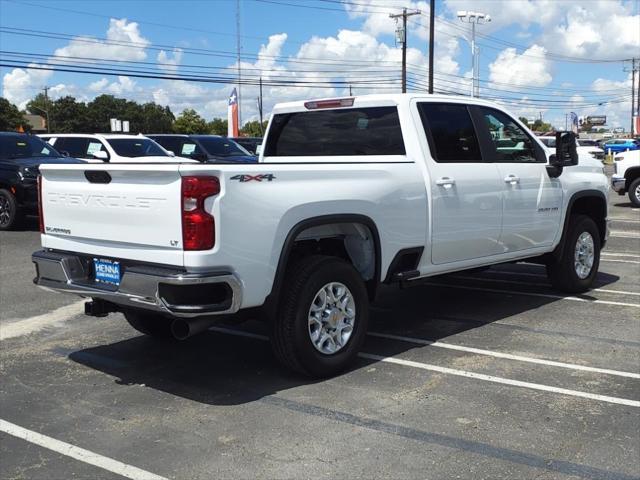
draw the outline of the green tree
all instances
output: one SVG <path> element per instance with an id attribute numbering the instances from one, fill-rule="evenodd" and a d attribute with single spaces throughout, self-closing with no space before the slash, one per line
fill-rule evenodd
<path id="1" fill-rule="evenodd" d="M 239 132 L 245 136 L 254 137 L 262 137 L 267 126 L 268 122 L 264 121 L 261 129 L 260 122 L 258 120 L 254 121 L 246 122 Z"/>
<path id="2" fill-rule="evenodd" d="M 141 106 L 142 118 L 143 123 L 141 126 L 141 131 L 148 134 L 157 133 L 173 133 L 173 124 L 175 120 L 175 117 L 168 106 L 164 107 L 153 102 L 149 102 Z"/>
<path id="3" fill-rule="evenodd" d="M 191 134 L 204 134 L 209 133 L 207 123 L 194 109 L 186 109 L 176 119 L 173 125 L 173 128 L 176 133 Z"/>
<path id="4" fill-rule="evenodd" d="M 528 125 L 529 123 L 527 118 L 522 116 L 520 116 L 519 119 L 523 124 Z"/>
<path id="5" fill-rule="evenodd" d="M 228 120 L 219 118 L 215 118 L 207 124 L 208 128 L 208 133 L 216 135 L 227 135 L 228 129 Z"/>
<path id="6" fill-rule="evenodd" d="M 534 125 L 529 125 L 532 130 L 539 132 L 549 132 L 553 130 L 553 128 L 551 124 L 543 122 L 541 119 L 536 119 L 533 124 Z"/>
<path id="7" fill-rule="evenodd" d="M 117 98 L 112 95 L 103 94 L 95 98 L 87 104 L 88 111 L 87 118 L 87 130 L 96 133 L 106 133 L 111 131 L 110 122 L 110 118 L 118 118 L 122 120 L 130 120 L 124 117 L 127 107 L 127 100 Z"/>
<path id="8" fill-rule="evenodd" d="M 21 126 L 26 127 L 26 123 L 20 110 L 13 104 L 4 98 L 0 96 L 0 131 L 12 131 Z"/>
<path id="9" fill-rule="evenodd" d="M 51 132 L 60 133 L 90 133 L 86 120 L 88 114 L 87 105 L 83 102 L 77 102 L 75 98 L 71 96 L 64 96 L 52 102 L 49 111 L 49 116 L 51 124 Z"/>

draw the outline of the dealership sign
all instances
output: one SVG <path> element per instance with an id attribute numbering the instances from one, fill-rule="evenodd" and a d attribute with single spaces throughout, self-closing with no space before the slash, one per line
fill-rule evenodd
<path id="1" fill-rule="evenodd" d="M 599 115 L 597 116 L 587 116 L 585 120 L 585 122 L 591 125 L 605 125 L 606 123 L 606 116 L 604 115 Z"/>

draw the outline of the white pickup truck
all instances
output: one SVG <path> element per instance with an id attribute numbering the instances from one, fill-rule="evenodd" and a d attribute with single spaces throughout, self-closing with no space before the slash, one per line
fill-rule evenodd
<path id="1" fill-rule="evenodd" d="M 632 205 L 637 208 L 640 207 L 640 150 L 623 152 L 619 153 L 614 157 L 614 173 L 611 181 L 612 185 L 612 189 L 620 195 L 627 193 Z"/>
<path id="2" fill-rule="evenodd" d="M 552 155 L 520 121 L 495 103 L 461 97 L 409 94 L 365 96 L 278 104 L 273 111 L 258 164 L 163 164 L 43 165 L 40 185 L 43 250 L 33 253 L 38 286 L 87 297 L 86 314 L 101 316 L 122 311 L 131 325 L 147 335 L 185 338 L 235 314 L 239 317 L 261 313 L 270 323 L 275 354 L 288 367 L 311 376 L 330 376 L 345 368 L 355 357 L 367 329 L 369 304 L 381 283 L 415 284 L 426 277 L 496 264 L 526 260 L 546 264 L 553 286 L 571 293 L 589 289 L 597 273 L 601 249 L 607 239 L 607 182 L 600 160 L 577 160 L 573 133 L 558 133 L 556 153 Z"/>

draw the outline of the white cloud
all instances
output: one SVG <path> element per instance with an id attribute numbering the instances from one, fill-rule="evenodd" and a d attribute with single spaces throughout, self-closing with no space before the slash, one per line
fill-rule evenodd
<path id="1" fill-rule="evenodd" d="M 158 53 L 157 58 L 158 66 L 162 69 L 169 72 L 176 72 L 181 62 L 183 55 L 183 50 L 179 48 L 174 48 L 171 57 L 166 51 L 162 50 Z"/>
<path id="2" fill-rule="evenodd" d="M 88 89 L 93 92 L 103 92 L 110 82 L 105 78 L 100 79 L 100 80 L 93 82 L 89 84 Z"/>
<path id="3" fill-rule="evenodd" d="M 48 70 L 43 70 L 14 68 L 11 72 L 7 73 L 3 76 L 3 96 L 8 100 L 23 109 L 28 102 L 46 85 L 46 81 L 50 78 L 53 72 Z M 34 68 L 39 65 L 33 63 L 28 65 Z"/>
<path id="4" fill-rule="evenodd" d="M 127 22 L 127 19 L 115 19 L 111 18 L 109 26 L 106 36 L 107 41 L 103 41 L 92 37 L 84 36 L 75 37 L 67 46 L 55 50 L 54 56 L 84 57 L 89 58 L 127 60 L 138 61 L 146 59 L 147 55 L 145 49 L 151 43 L 141 35 L 137 22 Z"/>
<path id="5" fill-rule="evenodd" d="M 510 84 L 516 86 L 533 86 L 540 87 L 548 85 L 552 80 L 552 75 L 548 72 L 549 62 L 546 57 L 546 52 L 545 48 L 534 44 L 522 54 L 518 54 L 514 48 L 508 48 L 499 53 L 496 59 L 489 66 L 489 78 L 492 83 L 492 87 L 506 89 L 514 87 L 506 87 L 500 84 Z"/>
<path id="6" fill-rule="evenodd" d="M 640 50 L 640 14 L 634 14 L 633 3 L 620 0 L 594 0 L 587 2 L 582 0 L 446 0 L 445 4 L 452 17 L 459 10 L 478 11 L 492 15 L 492 23 L 482 25 L 482 32 L 488 34 L 505 27 L 516 24 L 526 28 L 536 24 L 539 28 L 536 43 L 547 48 L 547 51 L 567 56 L 604 59 L 617 59 L 631 57 L 630 52 Z"/>

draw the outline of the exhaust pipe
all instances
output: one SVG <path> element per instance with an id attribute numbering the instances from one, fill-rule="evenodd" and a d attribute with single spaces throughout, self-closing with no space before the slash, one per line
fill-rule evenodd
<path id="1" fill-rule="evenodd" d="M 176 318 L 171 323 L 170 327 L 172 336 L 179 340 L 184 340 L 194 335 L 202 332 L 206 330 L 210 327 L 219 322 L 219 319 L 215 318 L 200 318 L 190 319 Z"/>

